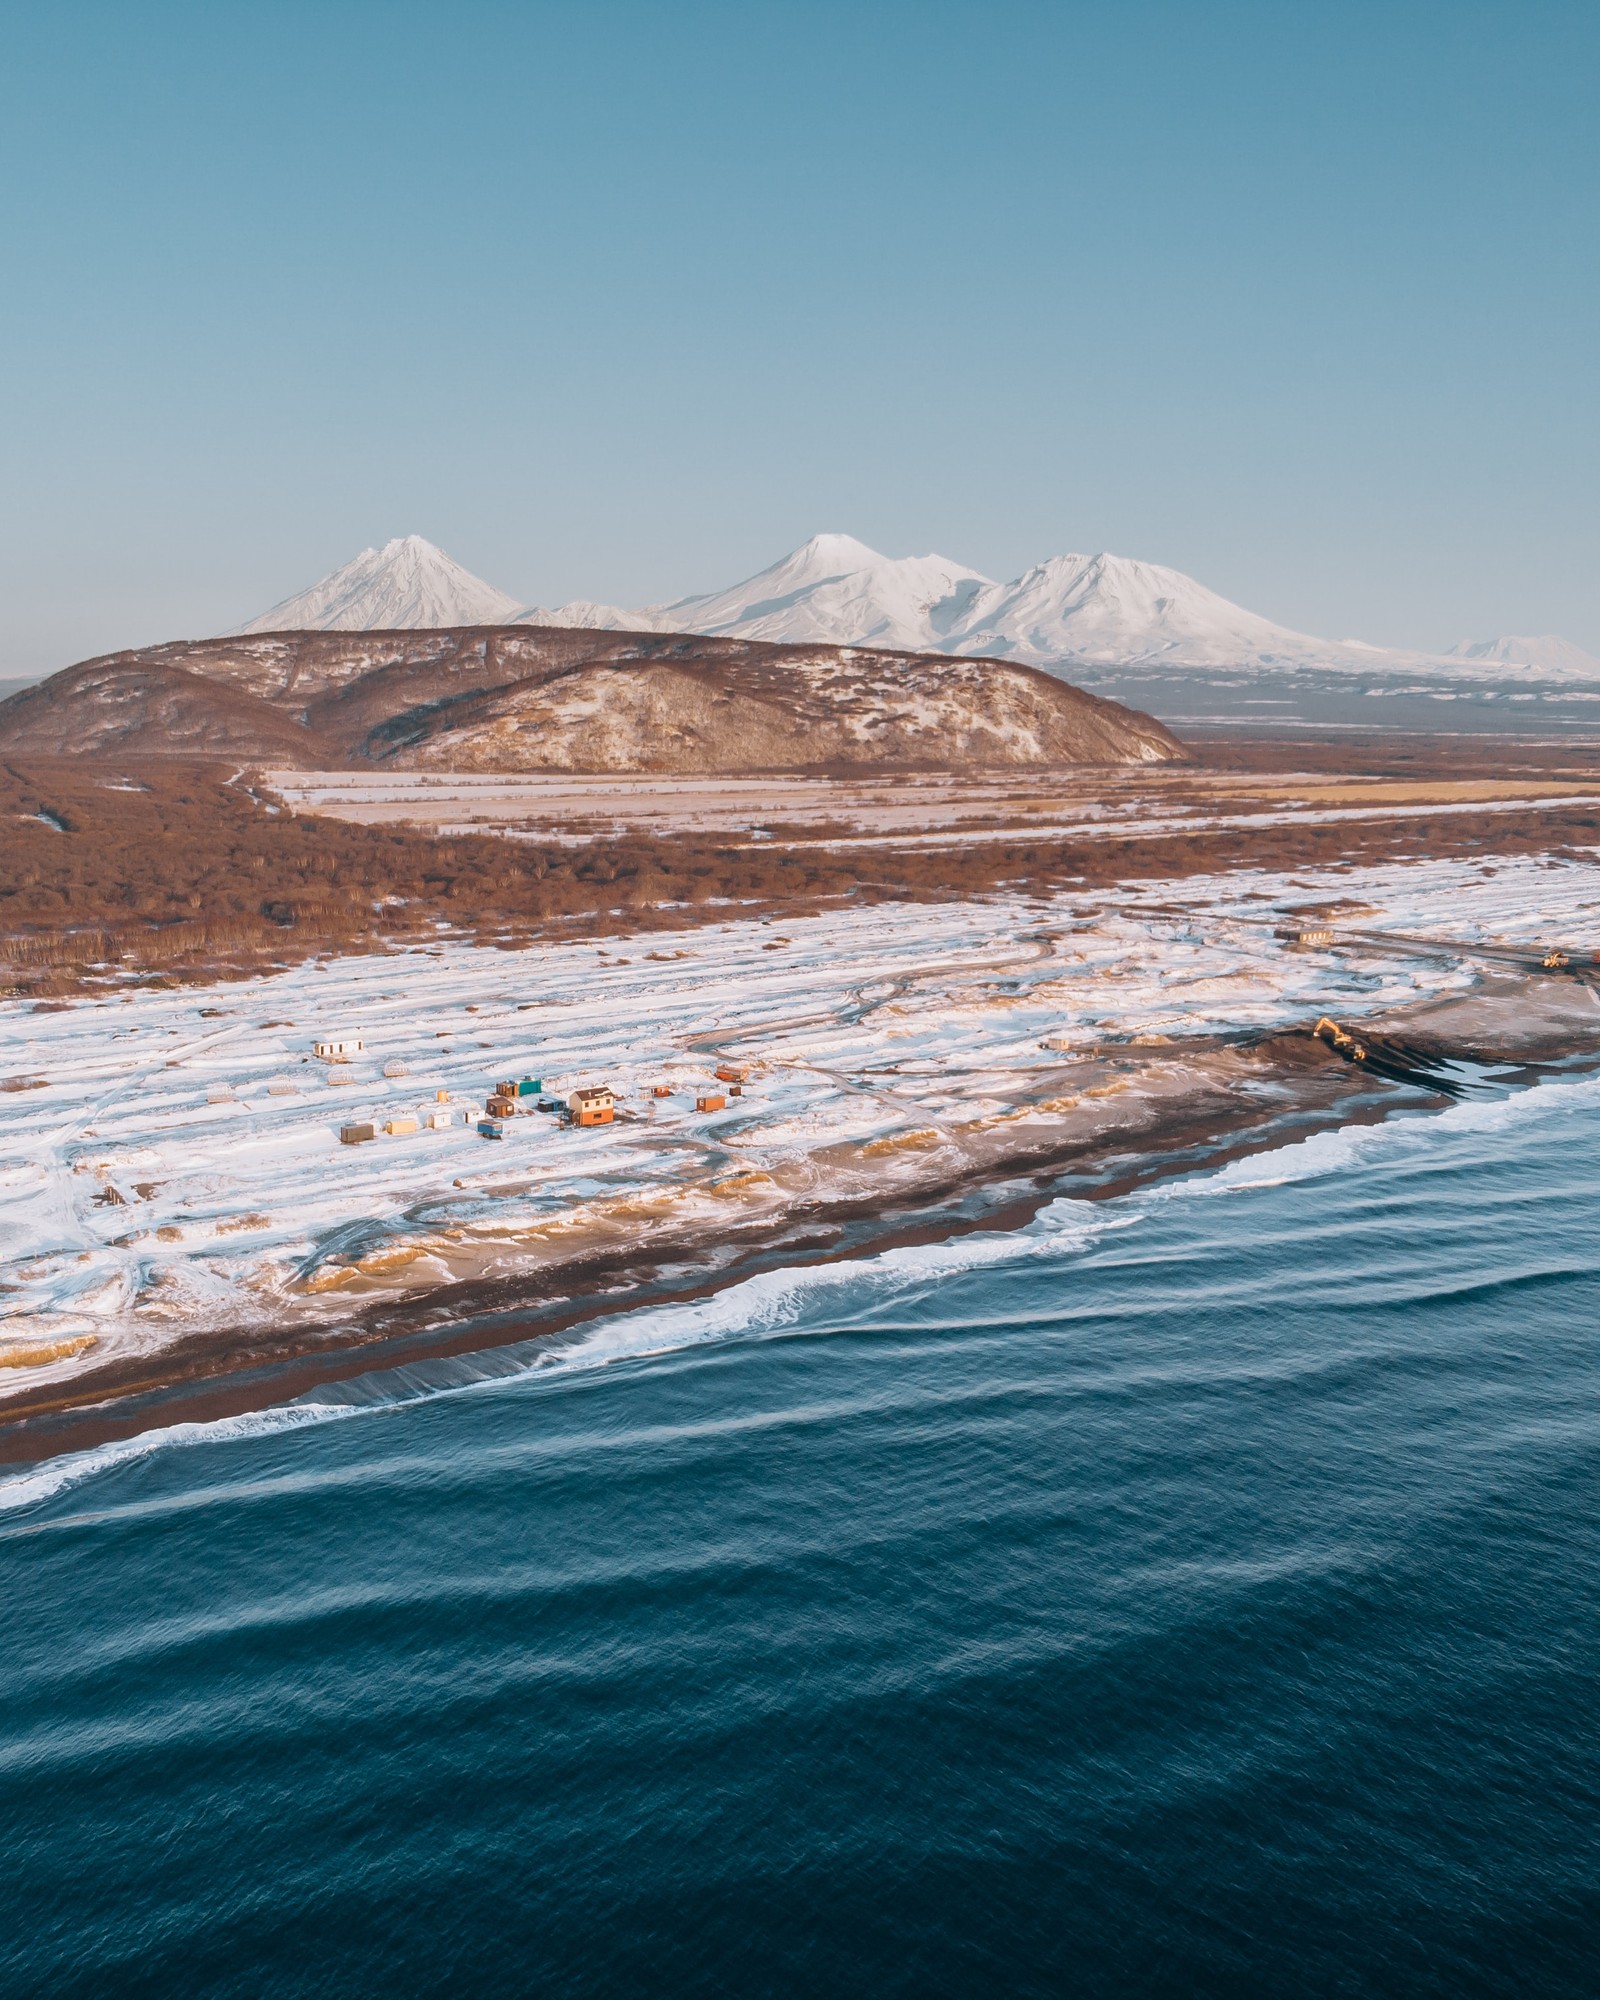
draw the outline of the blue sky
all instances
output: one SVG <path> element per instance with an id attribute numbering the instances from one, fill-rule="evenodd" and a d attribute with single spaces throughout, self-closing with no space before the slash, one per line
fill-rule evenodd
<path id="1" fill-rule="evenodd" d="M 1600 651 L 1600 6 L 1524 4 L 708 5 L 69 5 L 0 9 L 0 379 L 4 379 L 0 673 L 50 669 L 91 651 L 228 626 L 389 534 L 421 531 L 499 586 L 536 603 L 583 595 L 630 603 L 731 582 L 823 527 L 852 532 L 895 555 L 936 549 L 1004 577 L 1053 552 L 1106 548 L 1175 565 L 1256 609 L 1312 632 L 1402 645 L 1554 629 Z"/>

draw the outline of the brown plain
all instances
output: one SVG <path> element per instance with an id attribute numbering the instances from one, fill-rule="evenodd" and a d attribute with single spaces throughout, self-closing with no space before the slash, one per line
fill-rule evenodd
<path id="1" fill-rule="evenodd" d="M 1442 855 L 1591 854 L 1600 842 L 1600 769 L 1582 747 L 1408 741 L 1257 741 L 1236 737 L 1195 745 L 1189 766 L 1030 773 L 1015 795 L 963 773 L 931 774 L 901 797 L 928 792 L 957 831 L 986 821 L 987 837 L 950 845 L 888 832 L 872 839 L 850 822 L 852 780 L 804 793 L 808 811 L 757 841 L 742 829 L 589 826 L 515 834 L 367 822 L 284 806 L 238 765 L 167 758 L 12 758 L 0 765 L 0 989 L 42 1004 L 135 979 L 198 980 L 235 976 L 320 953 L 416 946 L 450 935 L 517 949 L 547 939 L 682 929 L 733 915 L 784 918 L 878 900 L 938 900 L 1003 891 L 1103 890 L 1120 883 L 1247 867 L 1293 870 Z M 1038 813 L 1098 802 L 1121 811 L 1064 832 L 1031 824 Z M 1296 815 L 1296 801 L 1356 812 L 1335 822 Z M 1161 814 L 1188 822 L 1163 829 Z"/>

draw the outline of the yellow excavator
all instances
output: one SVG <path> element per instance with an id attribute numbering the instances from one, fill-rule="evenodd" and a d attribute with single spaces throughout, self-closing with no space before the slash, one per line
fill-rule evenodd
<path id="1" fill-rule="evenodd" d="M 1348 1062 L 1393 1082 L 1403 1083 L 1452 1097 L 1461 1095 L 1465 1084 L 1448 1074 L 1451 1064 L 1434 1051 L 1392 1037 L 1369 1034 L 1359 1039 L 1327 1015 L 1316 1022 L 1311 1034 Z"/>

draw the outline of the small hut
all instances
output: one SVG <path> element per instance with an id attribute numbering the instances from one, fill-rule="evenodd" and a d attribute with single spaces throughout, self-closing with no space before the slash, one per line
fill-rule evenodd
<path id="1" fill-rule="evenodd" d="M 570 1116 L 579 1126 L 591 1126 L 613 1122 L 615 1097 L 612 1090 L 604 1086 L 579 1087 L 569 1093 L 567 1103 Z"/>
<path id="2" fill-rule="evenodd" d="M 314 1040 L 313 1053 L 318 1059 L 335 1063 L 347 1062 L 361 1055 L 364 1044 L 359 1036 L 335 1036 Z"/>

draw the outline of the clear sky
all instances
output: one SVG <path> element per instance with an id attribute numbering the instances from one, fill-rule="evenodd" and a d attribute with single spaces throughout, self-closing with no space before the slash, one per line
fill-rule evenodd
<path id="1" fill-rule="evenodd" d="M 417 531 L 530 603 L 591 595 L 626 604 L 727 584 L 823 528 L 849 531 L 895 555 L 939 550 L 1005 578 L 1053 552 L 1104 549 L 1176 565 L 1257 610 L 1321 635 L 1427 647 L 1503 632 L 1557 631 L 1600 651 L 1600 4 L 1126 0 L 1028 5 L 411 4 L 41 4 L 0 7 L 1 673 L 51 669 L 90 651 L 227 627 L 389 535 Z"/>

